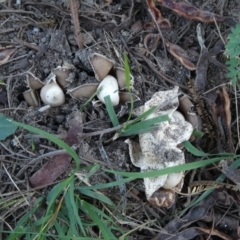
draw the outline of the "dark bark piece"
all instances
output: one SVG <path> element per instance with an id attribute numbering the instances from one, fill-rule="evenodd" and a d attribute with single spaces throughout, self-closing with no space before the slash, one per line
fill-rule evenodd
<path id="1" fill-rule="evenodd" d="M 32 176 L 31 176 L 29 180 L 30 186 L 34 188 L 39 187 L 43 187 L 54 182 L 54 180 L 60 176 L 68 167 L 70 163 L 72 158 L 71 157 L 68 153 L 64 153 L 53 157 L 39 170 Z M 77 111 L 72 114 L 72 118 L 69 122 L 70 127 L 64 140 L 67 144 L 71 146 L 74 145 L 78 145 L 80 141 L 78 137 L 81 132 L 82 134 L 82 118 L 81 113 Z"/>

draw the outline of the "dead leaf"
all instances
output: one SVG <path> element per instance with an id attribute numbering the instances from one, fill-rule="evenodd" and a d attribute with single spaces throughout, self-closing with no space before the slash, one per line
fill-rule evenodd
<path id="1" fill-rule="evenodd" d="M 209 209 L 215 205 L 216 203 L 220 203 L 224 202 L 224 197 L 226 197 L 226 195 L 220 195 L 218 194 L 222 191 L 216 189 L 213 193 L 196 205 L 192 207 L 186 215 L 181 218 L 177 217 L 169 222 L 164 228 L 163 232 L 159 233 L 153 240 L 162 240 L 169 239 L 173 240 L 188 239 L 192 239 L 194 236 L 194 231 L 197 235 L 205 233 L 209 234 L 211 232 L 208 230 L 196 228 L 195 229 L 189 228 L 181 232 L 179 230 L 184 227 L 186 228 L 191 224 L 195 222 L 200 220 L 204 220 L 204 219 L 209 211 Z M 226 235 L 217 231 L 211 233 L 214 235 L 218 235 L 216 236 L 222 237 L 222 239 L 228 240 L 232 239 Z M 188 229 L 192 229 L 193 230 L 188 230 Z M 192 236 L 191 238 L 189 237 Z"/>
<path id="2" fill-rule="evenodd" d="M 188 59 L 188 55 L 186 51 L 179 46 L 172 43 L 165 39 L 165 43 L 168 51 L 179 61 L 180 61 L 182 65 L 183 65 L 188 69 L 192 71 L 196 69 L 196 67 L 194 63 L 190 60 Z"/>
<path id="3" fill-rule="evenodd" d="M 194 105 L 191 101 L 187 95 L 185 95 L 179 99 L 179 109 L 181 110 L 185 117 L 187 121 L 191 123 L 194 129 L 199 129 L 199 120 L 197 115 L 195 111 L 194 110 Z"/>
<path id="4" fill-rule="evenodd" d="M 204 11 L 197 8 L 185 2 L 174 2 L 171 0 L 157 0 L 157 2 L 158 2 L 163 6 L 170 9 L 175 12 L 179 15 L 184 17 L 188 19 L 195 20 L 208 23 L 210 22 L 214 22 L 214 18 L 217 21 L 221 22 L 225 20 L 228 17 L 221 16 L 208 11 Z"/>
<path id="5" fill-rule="evenodd" d="M 83 39 L 81 33 L 80 23 L 79 20 L 78 15 L 79 5 L 79 1 L 77 0 L 70 0 L 70 7 L 72 15 L 73 22 L 74 26 L 74 28 L 76 39 L 79 49 L 83 49 L 84 48 Z"/>
<path id="6" fill-rule="evenodd" d="M 192 227 L 177 233 L 173 235 L 174 234 L 167 234 L 165 233 L 161 234 L 161 237 L 154 238 L 153 240 L 161 240 L 165 239 L 170 240 L 181 240 L 183 239 L 185 240 L 196 239 L 194 238 L 200 235 L 207 234 L 205 235 L 209 237 L 212 236 L 217 236 L 222 239 L 227 240 L 232 240 L 232 238 L 225 234 L 217 230 L 210 228 L 194 227 Z"/>
<path id="7" fill-rule="evenodd" d="M 55 156 L 51 159 L 39 170 L 32 176 L 31 176 L 29 180 L 30 186 L 34 188 L 39 187 L 43 187 L 46 185 L 53 183 L 53 181 L 61 175 L 68 167 L 70 163 L 72 158 L 71 157 L 68 153 L 64 153 Z M 79 143 L 79 134 L 82 133 L 82 117 L 80 112 L 78 111 L 77 111 L 72 114 L 72 118 L 69 122 L 70 127 L 64 140 L 67 144 L 71 146 L 80 144 Z"/>
<path id="8" fill-rule="evenodd" d="M 155 6 L 154 0 L 147 0 L 147 4 L 152 17 L 153 17 L 155 21 L 148 22 L 144 24 L 144 28 L 147 30 L 153 30 L 157 28 L 156 23 L 160 29 L 170 29 L 171 27 L 171 25 L 168 19 L 162 17 L 162 15 L 160 11 Z"/>
<path id="9" fill-rule="evenodd" d="M 151 52 L 153 52 L 157 49 L 158 43 L 160 39 L 160 38 L 159 34 L 147 34 L 144 38 L 144 44 L 145 48 Z"/>
<path id="10" fill-rule="evenodd" d="M 231 125 L 231 120 L 230 101 L 229 96 L 225 88 L 223 87 L 216 91 L 217 97 L 214 104 L 212 104 L 211 110 L 213 120 L 217 128 L 218 134 L 219 135 L 217 139 L 219 140 L 218 143 L 219 147 L 224 146 L 227 144 L 227 151 L 233 153 L 234 151 L 234 146 L 232 138 Z M 221 139 L 226 140 L 220 144 Z M 222 124 L 221 125 L 221 126 L 218 125 Z"/>
<path id="11" fill-rule="evenodd" d="M 0 65 L 1 65 L 7 62 L 12 55 L 16 50 L 13 46 L 9 46 L 5 47 L 0 47 Z"/>

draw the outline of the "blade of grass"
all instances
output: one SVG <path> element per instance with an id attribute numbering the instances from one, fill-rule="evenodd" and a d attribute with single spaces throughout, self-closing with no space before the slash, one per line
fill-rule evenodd
<path id="1" fill-rule="evenodd" d="M 209 156 L 211 154 L 204 153 L 204 152 L 199 150 L 192 145 L 189 141 L 186 141 L 182 143 L 183 145 L 186 149 L 188 151 L 194 155 L 194 156 L 201 157 Z"/>
<path id="2" fill-rule="evenodd" d="M 85 103 L 81 105 L 79 111 L 81 112 L 84 108 L 85 107 L 91 102 L 96 95 L 98 95 L 98 94 L 102 89 L 102 87 L 98 88 L 100 89 L 96 89 L 98 90 L 89 98 L 88 99 Z"/>
<path id="3" fill-rule="evenodd" d="M 78 199 L 74 197 L 74 183 L 72 180 L 70 183 L 69 194 L 71 205 L 73 209 L 73 213 L 74 213 L 73 215 L 75 218 L 84 236 L 86 236 L 85 228 L 84 227 L 80 217 L 79 216 L 78 212 L 79 212 L 77 204 L 76 206 Z"/>
<path id="4" fill-rule="evenodd" d="M 212 154 L 204 153 L 204 152 L 199 150 L 192 145 L 189 141 L 185 141 L 184 143 L 183 141 L 183 145 L 186 149 L 188 151 L 192 154 L 198 157 L 214 156 L 219 156 L 220 154 Z M 221 152 L 221 156 L 225 156 L 227 157 L 233 155 L 230 153 L 222 153 Z"/>
<path id="5" fill-rule="evenodd" d="M 104 98 L 104 99 L 106 106 L 107 111 L 113 125 L 115 127 L 119 125 L 119 122 L 116 114 L 114 109 L 109 95 L 105 97 Z"/>
<path id="6" fill-rule="evenodd" d="M 81 193 L 94 199 L 98 199 L 100 201 L 112 206 L 115 206 L 115 204 L 107 197 L 105 195 L 94 192 L 91 190 L 83 189 L 79 188 L 79 190 Z"/>
<path id="7" fill-rule="evenodd" d="M 131 93 L 131 84 L 130 80 L 131 82 L 130 77 L 130 68 L 128 59 L 127 54 L 128 53 L 124 52 L 124 66 L 125 72 L 126 86 L 129 93 Z M 133 111 L 133 100 L 131 96 L 130 107 L 130 111 L 127 121 L 128 122 L 131 118 Z"/>
<path id="8" fill-rule="evenodd" d="M 121 185 L 124 183 L 130 182 L 131 181 L 135 179 L 136 178 L 129 177 L 131 178 L 125 178 L 121 180 L 110 182 L 111 183 L 100 184 L 92 186 L 81 186 L 81 189 L 85 189 L 83 190 L 87 189 L 91 190 L 95 189 L 98 190 L 96 189 L 101 189 L 113 187 Z"/>
<path id="9" fill-rule="evenodd" d="M 110 230 L 108 225 L 107 227 L 104 223 L 92 209 L 92 205 L 88 203 L 83 200 L 81 202 L 83 207 L 88 211 L 89 215 L 92 219 L 98 226 L 101 231 L 102 234 L 105 240 L 106 239 L 117 240 L 117 239 Z"/>
<path id="10" fill-rule="evenodd" d="M 28 223 L 35 213 L 38 210 L 44 199 L 43 197 L 39 197 L 36 201 L 33 207 L 32 211 L 28 211 L 17 223 L 17 224 L 13 230 L 12 231 L 10 235 L 7 239 L 8 240 L 14 240 L 20 238 L 24 233 L 25 228 L 23 227 Z"/>
<path id="11" fill-rule="evenodd" d="M 74 175 L 71 175 L 70 177 L 61 182 L 54 186 L 48 194 L 47 197 L 48 208 L 51 208 L 53 204 L 54 204 L 56 199 L 64 190 L 74 178 Z"/>
<path id="12" fill-rule="evenodd" d="M 68 234 L 70 236 L 77 236 L 79 235 L 76 227 L 77 227 L 76 214 L 75 216 L 74 210 L 72 206 L 72 203 L 75 205 L 75 201 L 71 202 L 71 191 L 69 188 L 68 190 L 64 196 L 65 204 L 67 208 L 68 221 L 69 225 Z M 84 233 L 85 233 L 84 228 L 80 229 L 84 231 Z M 85 234 L 83 235 L 87 236 Z"/>
<path id="13" fill-rule="evenodd" d="M 42 136 L 54 143 L 58 145 L 58 146 L 66 151 L 74 160 L 76 164 L 76 169 L 79 169 L 80 165 L 80 160 L 76 152 L 67 144 L 65 142 L 54 136 L 53 135 L 46 132 L 37 128 L 33 127 L 29 125 L 14 121 L 10 119 L 8 119 L 8 121 L 31 132 L 33 132 Z"/>
<path id="14" fill-rule="evenodd" d="M 134 124 L 126 127 L 125 129 L 124 127 L 123 133 L 120 133 L 120 136 L 128 136 L 130 135 L 143 133 L 154 129 L 154 128 L 159 126 L 156 126 L 156 125 L 164 121 L 170 120 L 169 119 L 168 115 L 164 115 L 160 116 L 145 120 Z"/>
<path id="15" fill-rule="evenodd" d="M 215 188 L 211 189 L 210 189 L 206 191 L 197 199 L 188 206 L 183 210 L 180 213 L 180 215 L 182 215 L 189 209 L 194 206 L 205 198 L 214 191 Z M 237 160 L 233 162 L 230 166 L 231 168 L 235 168 L 235 169 L 240 166 L 240 159 L 237 159 Z M 219 182 L 223 182 L 225 180 L 226 176 L 223 174 L 222 174 L 214 181 Z"/>
<path id="16" fill-rule="evenodd" d="M 155 111 L 155 109 L 158 107 L 155 106 L 153 107 L 150 108 L 150 109 L 143 113 L 132 121 L 131 124 L 133 124 L 140 121 L 144 118 L 145 118 Z"/>
<path id="17" fill-rule="evenodd" d="M 155 177 L 176 172 L 185 171 L 194 169 L 199 168 L 218 161 L 226 159 L 226 156 L 221 156 L 223 157 L 218 157 L 206 160 L 203 160 L 191 163 L 184 164 L 176 166 L 170 167 L 164 169 L 151 171 L 148 172 L 132 173 L 113 171 L 115 170 L 104 169 L 105 172 L 116 174 L 127 177 L 138 178 Z M 235 156 L 233 155 L 229 155 L 229 157 L 233 158 Z"/>

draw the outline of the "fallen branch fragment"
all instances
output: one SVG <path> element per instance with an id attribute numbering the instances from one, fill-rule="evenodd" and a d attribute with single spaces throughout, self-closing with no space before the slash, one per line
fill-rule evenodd
<path id="1" fill-rule="evenodd" d="M 83 49 L 84 48 L 83 39 L 81 33 L 80 23 L 79 20 L 78 15 L 79 5 L 79 1 L 77 0 L 70 0 L 70 7 L 72 15 L 73 22 L 74 26 L 74 28 L 76 39 L 79 49 Z"/>

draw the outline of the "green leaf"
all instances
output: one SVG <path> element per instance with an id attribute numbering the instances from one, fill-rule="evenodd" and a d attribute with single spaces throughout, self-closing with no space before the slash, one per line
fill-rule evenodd
<path id="1" fill-rule="evenodd" d="M 0 140 L 5 140 L 7 137 L 11 135 L 16 131 L 17 127 L 16 125 L 9 121 L 11 119 L 1 114 L 0 115 Z"/>
<path id="2" fill-rule="evenodd" d="M 112 123 L 114 127 L 119 125 L 119 122 L 116 114 L 114 109 L 109 95 L 105 97 L 104 98 L 104 99 L 106 106 L 107 111 Z"/>

